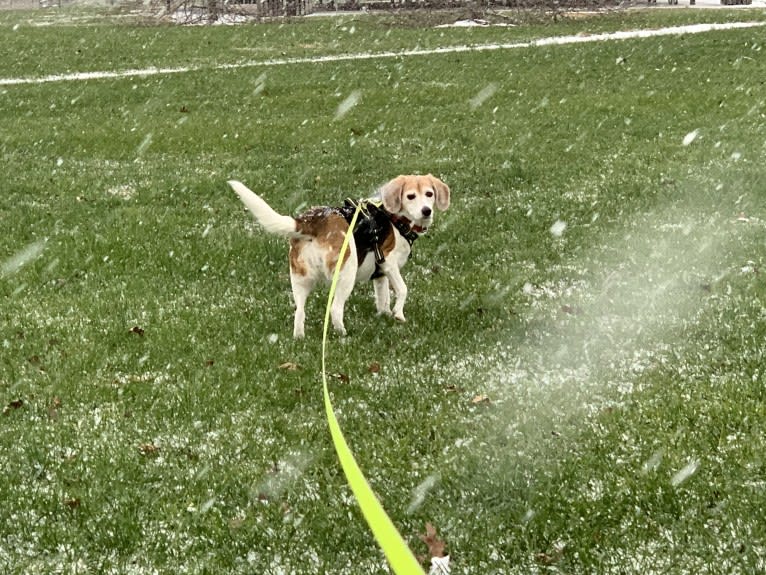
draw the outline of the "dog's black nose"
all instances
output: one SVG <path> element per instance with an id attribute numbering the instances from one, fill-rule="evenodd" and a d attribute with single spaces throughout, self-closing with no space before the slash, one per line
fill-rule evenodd
<path id="1" fill-rule="evenodd" d="M 432 211 L 432 209 L 431 208 L 426 206 L 427 207 L 423 207 L 421 211 L 424 217 L 428 217 L 431 215 Z"/>

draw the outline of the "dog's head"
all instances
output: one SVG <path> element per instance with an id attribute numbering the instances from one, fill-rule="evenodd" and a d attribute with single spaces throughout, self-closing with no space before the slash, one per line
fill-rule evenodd
<path id="1" fill-rule="evenodd" d="M 450 191 L 448 185 L 429 173 L 428 175 L 401 175 L 384 185 L 380 190 L 380 195 L 385 209 L 392 214 L 407 218 L 414 225 L 426 230 L 432 222 L 434 208 L 443 211 L 449 208 L 450 200 Z"/>

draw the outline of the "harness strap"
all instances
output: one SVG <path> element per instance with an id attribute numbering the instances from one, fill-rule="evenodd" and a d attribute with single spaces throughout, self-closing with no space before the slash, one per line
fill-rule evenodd
<path id="1" fill-rule="evenodd" d="M 411 248 L 415 240 L 419 238 L 419 234 L 410 224 L 409 220 L 397 217 L 391 217 L 391 221 L 400 233 L 407 241 Z"/>
<path id="2" fill-rule="evenodd" d="M 375 279 L 384 276 L 381 266 L 386 261 L 382 249 L 381 234 L 388 223 L 395 227 L 408 243 L 411 248 L 415 240 L 419 237 L 419 233 L 409 220 L 388 213 L 382 206 L 382 201 L 368 200 L 354 200 L 348 197 L 339 211 L 350 224 L 353 215 L 359 206 L 359 216 L 353 231 L 358 250 L 362 246 L 365 250 L 372 251 L 375 258 L 376 268 L 370 279 Z"/>

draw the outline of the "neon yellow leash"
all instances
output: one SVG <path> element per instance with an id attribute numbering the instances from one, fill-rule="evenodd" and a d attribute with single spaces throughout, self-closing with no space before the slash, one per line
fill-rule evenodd
<path id="1" fill-rule="evenodd" d="M 355 459 L 345 439 L 334 412 L 329 393 L 326 372 L 326 347 L 329 321 L 332 303 L 335 293 L 340 270 L 360 211 L 359 202 L 352 218 L 338 257 L 329 292 L 324 321 L 322 345 L 322 373 L 324 402 L 328 422 L 335 449 L 348 483 L 375 538 L 385 555 L 391 567 L 396 575 L 425 575 L 424 571 L 376 497 Z"/>

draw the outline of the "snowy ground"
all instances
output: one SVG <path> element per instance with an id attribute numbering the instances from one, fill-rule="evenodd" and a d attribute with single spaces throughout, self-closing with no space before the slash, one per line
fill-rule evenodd
<path id="1" fill-rule="evenodd" d="M 677 35 L 707 33 L 722 30 L 729 30 L 764 26 L 765 22 L 733 22 L 718 24 L 702 24 L 679 26 L 649 30 L 637 30 L 589 35 L 559 36 L 538 39 L 534 41 L 505 44 L 491 44 L 377 53 L 363 53 L 303 58 L 294 58 L 253 61 L 236 64 L 224 64 L 210 68 L 206 66 L 188 66 L 173 68 L 151 68 L 115 71 L 107 71 L 65 74 L 37 77 L 0 78 L 0 86 L 33 84 L 133 77 L 143 77 L 184 73 L 206 69 L 219 70 L 312 63 L 320 63 L 425 56 L 466 52 L 477 52 L 518 49 L 552 45 L 567 45 Z"/>
<path id="2" fill-rule="evenodd" d="M 0 571 L 11 573 L 377 573 L 383 565 L 327 450 L 325 421 L 316 404 L 315 347 L 289 341 L 289 290 L 282 245 L 256 234 L 221 183 L 232 173 L 257 179 L 286 205 L 285 190 L 303 200 L 365 185 L 368 175 L 414 164 L 450 174 L 455 205 L 424 239 L 407 270 L 412 315 L 406 327 L 362 316 L 364 293 L 351 304 L 352 337 L 332 340 L 332 367 L 350 373 L 333 387 L 345 432 L 413 549 L 425 518 L 434 521 L 454 553 L 453 574 L 582 572 L 690 574 L 764 571 L 763 364 L 764 357 L 762 154 L 764 127 L 762 28 L 669 27 L 652 31 L 549 37 L 515 43 L 438 48 L 438 41 L 404 52 L 369 53 L 348 45 L 340 56 L 265 59 L 226 66 L 227 45 L 195 68 L 171 57 L 141 60 L 166 65 L 123 72 L 108 67 L 141 44 L 169 42 L 158 54 L 180 49 L 168 36 L 230 42 L 237 29 L 119 29 L 113 43 L 83 26 L 81 46 L 113 51 L 91 77 L 68 61 L 0 88 L 0 109 L 5 127 L 0 160 L 7 178 L 0 209 L 8 214 L 0 259 L 0 289 L 8 309 L 0 329 L 4 475 Z M 272 54 L 323 54 L 322 49 L 291 53 L 282 42 L 318 23 L 280 23 Z M 62 40 L 62 31 L 5 27 L 9 41 Z M 270 65 L 269 73 L 225 73 L 229 69 Z M 78 81 L 146 75 L 132 82 Z M 503 42 L 506 30 L 480 32 Z M 426 124 L 429 135 L 412 134 L 412 127 Z M 456 75 L 453 61 L 470 61 Z"/>

